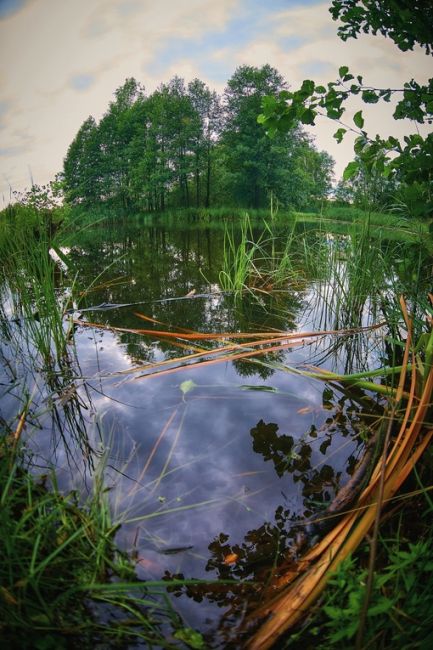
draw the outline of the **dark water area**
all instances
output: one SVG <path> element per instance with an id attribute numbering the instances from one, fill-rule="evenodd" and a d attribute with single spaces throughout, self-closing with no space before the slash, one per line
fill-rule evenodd
<path id="1" fill-rule="evenodd" d="M 342 282 L 350 282 L 345 270 L 345 240 L 305 227 L 294 238 L 293 257 L 300 271 L 281 287 L 238 299 L 220 290 L 219 277 L 224 251 L 224 228 L 199 224 L 154 224 L 134 219 L 122 224 L 104 224 L 82 231 L 62 250 L 69 265 L 59 291 L 71 294 L 70 318 L 76 319 L 69 372 L 47 383 L 43 370 L 33 366 L 28 352 L 19 360 L 4 336 L 1 417 L 6 421 L 19 411 L 24 380 L 34 401 L 26 443 L 36 471 L 54 465 L 62 489 L 90 490 L 95 474 L 103 470 L 115 520 L 123 522 L 115 541 L 136 558 L 139 578 L 150 580 L 177 578 L 217 581 L 221 584 L 178 587 L 172 591 L 172 602 L 190 626 L 209 634 L 215 646 L 227 644 L 249 601 L 256 603 L 272 566 L 282 561 L 305 528 L 305 522 L 328 505 L 340 487 L 346 483 L 361 455 L 365 440 L 383 410 L 383 399 L 372 393 L 302 375 L 295 371 L 315 365 L 336 372 L 357 372 L 386 364 L 388 327 L 344 336 L 331 334 L 304 340 L 303 345 L 270 351 L 249 360 L 242 358 L 211 363 L 185 362 L 185 356 L 233 343 L 233 339 L 195 340 L 163 337 L 157 332 L 244 333 L 306 332 L 334 328 L 336 321 L 328 275 L 313 260 L 307 269 L 301 253 L 306 240 L 311 251 L 326 245 L 342 252 L 338 261 Z M 384 321 L 377 304 L 367 295 L 358 311 L 359 326 Z M 242 588 L 227 586 L 226 580 L 242 581 Z M 146 335 L 125 330 L 154 330 Z M 16 338 L 21 325 L 11 323 Z M 14 368 L 15 384 L 11 382 L 10 363 Z M 417 252 L 408 247 L 408 259 Z"/>

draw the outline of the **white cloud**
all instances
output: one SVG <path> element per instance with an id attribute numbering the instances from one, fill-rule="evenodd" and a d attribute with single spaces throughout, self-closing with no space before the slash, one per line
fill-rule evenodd
<path id="1" fill-rule="evenodd" d="M 305 78 L 310 76 L 319 84 L 338 78 L 338 67 L 346 64 L 354 74 L 363 74 L 365 84 L 380 87 L 401 88 L 404 82 L 414 77 L 422 83 L 431 76 L 431 59 L 420 49 L 413 52 L 401 52 L 392 41 L 379 36 L 363 35 L 358 39 L 344 42 L 337 36 L 337 24 L 333 22 L 328 11 L 328 3 L 286 11 L 274 17 L 270 23 L 272 27 L 267 33 L 265 29 L 260 40 L 236 52 L 232 51 L 231 56 L 251 65 L 262 65 L 265 61 L 277 68 L 295 90 Z M 354 113 L 361 108 L 366 119 L 365 125 L 369 133 L 400 136 L 415 132 L 420 127 L 406 120 L 397 122 L 392 119 L 393 104 L 379 104 L 372 106 L 365 105 L 360 98 L 353 98 L 347 104 L 347 111 L 342 119 L 350 124 Z M 327 150 L 336 160 L 336 176 L 340 176 L 347 162 L 353 158 L 353 136 L 348 134 L 342 144 L 338 145 L 332 135 L 339 126 L 330 120 L 318 118 L 316 127 L 308 129 L 316 137 L 319 148 Z M 298 47 L 286 49 L 279 44 L 279 39 L 292 37 L 301 34 L 309 38 Z M 313 62 L 320 63 L 317 75 L 307 68 Z"/>
<path id="2" fill-rule="evenodd" d="M 2 100 L 6 99 L 11 110 L 1 118 L 6 127 L 3 131 L 2 147 L 15 155 L 0 160 L 0 192 L 9 192 L 8 181 L 17 190 L 28 184 L 28 165 L 32 169 L 35 182 L 46 183 L 60 168 L 68 146 L 83 121 L 90 114 L 100 117 L 106 108 L 115 89 L 129 76 L 134 76 L 152 90 L 162 81 L 154 76 L 148 66 L 159 48 L 169 43 L 171 39 L 200 37 L 209 29 L 223 29 L 239 0 L 221 0 L 217 3 L 207 0 L 161 0 L 157 3 L 144 0 L 139 2 L 118 0 L 59 2 L 55 0 L 35 0 L 0 23 L 0 88 Z M 185 61 L 179 66 L 173 66 L 173 73 L 195 76 L 199 73 L 193 62 Z M 34 140 L 31 151 L 19 154 L 22 144 L 17 133 L 29 130 Z M 92 86 L 89 82 L 84 93 L 83 79 L 95 79 Z"/>
<path id="3" fill-rule="evenodd" d="M 0 160 L 0 192 L 8 192 L 8 182 L 18 189 L 28 184 L 28 165 L 32 170 L 35 182 L 46 183 L 60 168 L 68 146 L 83 121 L 92 113 L 98 119 L 106 109 L 114 91 L 127 77 L 134 76 L 151 91 L 175 74 L 190 78 L 198 76 L 221 92 L 224 84 L 217 70 L 233 70 L 242 63 L 260 66 L 267 62 L 277 68 L 294 87 L 318 69 L 317 82 L 334 78 L 340 64 L 349 65 L 355 73 L 364 73 L 367 83 L 396 86 L 413 76 L 422 81 L 429 76 L 431 58 L 419 52 L 401 53 L 391 41 L 379 37 L 365 36 L 344 43 L 336 36 L 336 27 L 328 11 L 328 3 L 291 9 L 276 13 L 270 7 L 268 20 L 259 17 L 260 25 L 252 26 L 252 42 L 237 44 L 236 33 L 225 32 L 232 18 L 239 19 L 245 6 L 241 0 L 162 0 L 156 3 L 149 0 L 76 0 L 72 3 L 53 0 L 31 0 L 19 11 L 0 21 L 0 82 L 2 114 L 2 148 L 10 154 Z M 320 148 L 328 149 L 338 160 L 337 174 L 352 155 L 350 143 L 336 144 L 332 137 L 336 125 L 322 123 L 315 130 Z M 402 126 L 394 124 L 387 107 L 375 106 L 372 111 L 364 107 L 367 127 L 372 130 L 402 132 Z M 208 33 L 226 35 L 214 49 L 205 47 Z M 164 54 L 177 44 L 180 55 L 164 62 Z M 198 55 L 203 42 L 203 57 Z M 195 46 L 189 51 L 188 41 Z M 360 107 L 351 106 L 352 113 Z"/>

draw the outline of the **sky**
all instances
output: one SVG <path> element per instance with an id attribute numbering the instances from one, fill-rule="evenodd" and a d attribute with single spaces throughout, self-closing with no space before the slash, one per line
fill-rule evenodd
<path id="1" fill-rule="evenodd" d="M 84 120 L 90 115 L 100 120 L 118 87 L 129 77 L 134 76 L 150 93 L 176 74 L 188 80 L 198 77 L 220 93 L 237 67 L 244 64 L 258 66 L 268 63 L 277 69 L 295 90 L 306 77 L 322 83 L 336 79 L 340 65 L 348 65 L 353 74 L 363 74 L 365 82 L 373 86 L 398 88 L 413 76 L 421 83 L 433 75 L 433 60 L 420 49 L 404 54 L 387 38 L 364 35 L 344 43 L 337 37 L 337 25 L 328 12 L 330 3 L 316 0 L 131 0 L 0 0 L 0 208 L 9 202 L 11 190 L 21 191 L 32 183 L 45 184 L 60 171 L 68 147 Z M 365 127 L 369 133 L 400 136 L 416 131 L 416 125 L 409 122 L 393 123 L 391 106 L 384 104 L 367 107 L 355 100 L 350 103 L 343 119 L 350 123 L 354 113 L 361 108 L 366 118 Z M 328 151 L 336 161 L 336 179 L 340 177 L 345 166 L 354 156 L 350 136 L 339 146 L 332 136 L 338 126 L 323 118 L 310 131 L 315 136 L 317 147 Z"/>

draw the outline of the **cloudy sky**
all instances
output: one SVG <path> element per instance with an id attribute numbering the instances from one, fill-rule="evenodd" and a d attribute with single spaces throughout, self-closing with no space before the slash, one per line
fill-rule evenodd
<path id="1" fill-rule="evenodd" d="M 29 185 L 32 177 L 36 183 L 46 183 L 60 170 L 68 146 L 83 121 L 91 114 L 98 120 L 105 111 L 114 91 L 127 77 L 134 76 L 151 92 L 162 82 L 177 74 L 188 80 L 198 76 L 220 92 L 237 66 L 244 64 L 259 66 L 268 63 L 277 68 L 295 89 L 304 78 L 312 78 L 318 83 L 335 79 L 339 65 L 349 65 L 353 73 L 362 74 L 368 84 L 399 88 L 403 82 L 415 76 L 421 82 L 432 74 L 432 58 L 420 51 L 402 53 L 387 38 L 366 36 L 344 43 L 336 36 L 336 26 L 328 11 L 329 3 L 318 0 L 133 0 L 0 0 L 0 207 L 8 201 L 10 189 L 20 190 Z M 352 152 L 350 140 L 338 146 L 331 136 L 337 128 L 324 120 L 313 130 L 319 148 L 328 150 L 336 160 L 336 175 L 340 175 Z M 365 110 L 367 131 L 398 135 L 416 130 L 415 124 L 393 124 L 388 106 L 373 106 L 373 114 Z M 348 108 L 346 121 L 361 107 L 354 104 Z"/>

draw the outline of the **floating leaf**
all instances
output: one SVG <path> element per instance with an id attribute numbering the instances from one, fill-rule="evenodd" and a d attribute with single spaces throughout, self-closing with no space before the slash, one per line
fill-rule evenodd
<path id="1" fill-rule="evenodd" d="M 259 391 L 277 393 L 280 391 L 277 388 L 269 386 L 263 385 L 252 385 L 244 384 L 240 386 L 241 390 Z"/>
<path id="2" fill-rule="evenodd" d="M 180 385 L 180 389 L 184 395 L 194 389 L 197 385 L 194 381 L 190 380 L 184 380 Z"/>
<path id="3" fill-rule="evenodd" d="M 196 650 L 200 650 L 205 649 L 205 641 L 200 633 L 190 628 L 185 628 L 178 630 L 174 633 L 174 637 L 179 640 L 183 642 L 188 646 Z"/>

